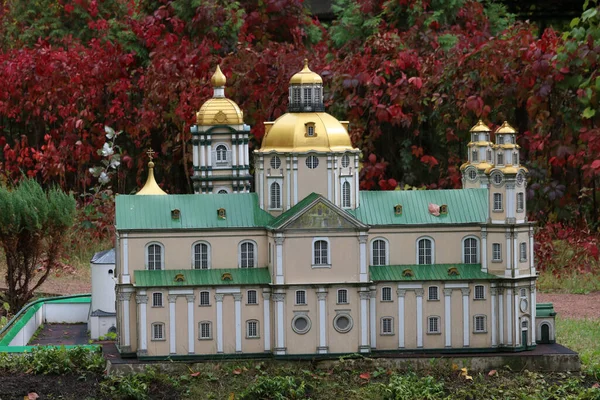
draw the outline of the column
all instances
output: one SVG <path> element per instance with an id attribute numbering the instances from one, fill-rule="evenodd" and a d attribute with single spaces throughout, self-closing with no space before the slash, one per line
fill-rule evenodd
<path id="1" fill-rule="evenodd" d="M 242 293 L 233 293 L 234 301 L 235 326 L 235 349 L 236 353 L 242 353 L 242 324 L 241 311 L 241 307 Z"/>
<path id="2" fill-rule="evenodd" d="M 217 324 L 216 329 L 217 353 L 223 353 L 223 300 L 224 294 L 218 294 L 215 294 L 216 306 L 217 316 L 216 320 Z"/>
<path id="3" fill-rule="evenodd" d="M 332 161 L 332 157 L 330 153 L 327 157 L 327 199 L 332 202 L 332 182 L 333 178 Z"/>
<path id="4" fill-rule="evenodd" d="M 139 320 L 139 343 L 137 353 L 139 355 L 147 355 L 147 307 L 148 297 L 144 292 L 140 292 L 140 294 L 136 296 L 136 302 L 139 308 L 138 312 Z"/>
<path id="5" fill-rule="evenodd" d="M 510 231 L 510 228 L 507 228 L 507 230 L 505 234 L 506 242 L 506 265 L 505 276 L 508 277 L 512 277 L 511 254 L 511 240 L 512 235 Z"/>
<path id="6" fill-rule="evenodd" d="M 204 137 L 201 137 L 200 140 L 200 167 L 205 167 L 206 165 L 206 158 L 205 151 L 206 151 L 204 143 Z"/>
<path id="7" fill-rule="evenodd" d="M 519 321 L 519 295 L 518 290 L 519 289 L 515 288 L 514 293 L 514 305 L 513 303 L 514 311 L 514 317 L 515 343 L 515 347 L 518 347 L 520 345 L 521 335 L 521 327 Z"/>
<path id="8" fill-rule="evenodd" d="M 535 283 L 532 283 L 530 287 L 530 297 L 531 299 L 530 303 L 531 313 L 530 311 L 531 316 L 531 320 L 530 325 L 528 328 L 531 333 L 531 344 L 536 346 L 536 288 Z"/>
<path id="9" fill-rule="evenodd" d="M 237 161 L 238 159 L 237 139 L 237 135 L 233 134 L 231 138 L 231 149 L 232 163 L 232 167 L 234 167 L 238 165 Z M 232 169 L 232 176 L 236 176 L 236 174 L 237 170 L 233 168 Z M 242 160 L 242 158 L 239 159 Z"/>
<path id="10" fill-rule="evenodd" d="M 499 322 L 499 343 L 501 346 L 504 345 L 504 313 L 503 311 L 504 307 L 503 288 L 498 288 L 498 302 L 499 314 L 498 318 Z"/>
<path id="11" fill-rule="evenodd" d="M 507 345 L 512 346 L 512 289 L 508 288 L 506 290 L 506 322 L 507 326 L 506 331 L 507 335 L 506 342 Z"/>
<path id="12" fill-rule="evenodd" d="M 281 235 L 283 234 L 276 234 L 279 236 L 275 237 L 276 263 L 276 284 L 284 284 L 283 265 L 283 243 L 284 239 Z"/>
<path id="13" fill-rule="evenodd" d="M 193 158 L 193 163 L 194 169 L 199 166 L 198 151 L 198 139 L 194 138 L 192 141 L 193 145 L 193 152 L 192 150 Z M 194 170 L 194 174 L 195 176 L 198 172 Z"/>
<path id="14" fill-rule="evenodd" d="M 515 202 L 516 198 L 515 193 L 515 183 L 506 183 L 506 194 L 507 212 L 506 216 L 507 216 L 508 223 L 514 223 L 515 219 Z"/>
<path id="15" fill-rule="evenodd" d="M 486 272 L 488 271 L 488 267 L 487 246 L 487 231 L 485 227 L 483 227 L 482 230 L 481 235 L 482 239 L 481 254 L 481 268 L 482 272 Z"/>
<path id="16" fill-rule="evenodd" d="M 285 355 L 286 352 L 284 330 L 285 329 L 284 314 L 284 305 L 285 293 L 276 293 L 272 295 L 276 305 L 276 326 L 277 330 L 276 335 L 276 340 L 275 355 Z"/>
<path id="17" fill-rule="evenodd" d="M 250 166 L 249 165 L 249 146 L 248 144 L 249 140 L 248 135 L 246 132 L 244 135 L 244 163 L 246 167 Z M 247 172 L 247 168 L 246 169 Z"/>
<path id="18" fill-rule="evenodd" d="M 519 260 L 519 256 L 518 237 L 517 232 L 513 233 L 513 269 L 514 269 L 513 273 L 513 277 L 515 277 L 519 276 L 519 263 L 518 265 Z"/>
<path id="19" fill-rule="evenodd" d="M 168 295 L 169 309 L 169 350 L 170 354 L 176 354 L 176 303 L 177 295 Z"/>
<path id="20" fill-rule="evenodd" d="M 286 156 L 286 184 L 287 188 L 286 199 L 286 210 L 287 210 L 291 208 L 291 160 L 290 155 Z"/>
<path id="21" fill-rule="evenodd" d="M 461 288 L 463 304 L 463 347 L 469 347 L 470 343 L 469 339 L 470 339 L 469 325 L 470 325 L 469 301 L 470 290 L 469 288 Z"/>
<path id="22" fill-rule="evenodd" d="M 195 354 L 195 341 L 194 328 L 195 324 L 194 315 L 194 307 L 195 295 L 186 295 L 187 304 L 188 322 L 188 354 Z"/>
<path id="23" fill-rule="evenodd" d="M 533 227 L 530 227 L 529 234 L 529 258 L 530 274 L 535 277 L 536 273 L 534 259 L 534 236 Z M 532 306 L 536 305 L 533 302 Z"/>
<path id="24" fill-rule="evenodd" d="M 358 237 L 359 243 L 359 259 L 360 267 L 359 265 L 360 271 L 360 282 L 368 282 L 369 278 L 368 276 L 367 263 L 367 239 L 368 237 L 366 233 L 361 232 Z"/>
<path id="25" fill-rule="evenodd" d="M 359 185 L 359 162 L 358 155 L 354 155 L 354 171 L 353 175 L 355 180 L 354 185 L 355 205 L 356 209 L 360 204 L 360 199 L 359 192 L 360 194 Z"/>
<path id="26" fill-rule="evenodd" d="M 270 326 L 271 319 L 270 310 L 270 303 L 271 293 L 269 292 L 263 291 L 263 299 L 264 299 L 263 303 L 264 307 L 263 312 L 263 321 L 264 351 L 269 353 L 271 350 L 271 340 L 270 335 L 271 331 Z"/>
<path id="27" fill-rule="evenodd" d="M 324 288 L 319 288 L 317 292 L 318 303 L 319 323 L 319 345 L 317 349 L 318 353 L 323 354 L 328 353 L 327 338 L 326 334 L 327 328 L 327 320 L 326 301 L 327 293 Z"/>
<path id="28" fill-rule="evenodd" d="M 497 339 L 496 308 L 496 304 L 497 288 L 493 287 L 490 288 L 491 300 L 491 341 L 492 347 L 497 347 Z"/>
<path id="29" fill-rule="evenodd" d="M 360 352 L 370 352 L 369 339 L 369 332 L 368 325 L 369 327 L 368 308 L 368 301 L 370 298 L 370 291 L 360 291 L 359 294 L 360 299 L 361 325 L 361 343 L 359 349 Z"/>
<path id="30" fill-rule="evenodd" d="M 238 174 L 240 174 L 246 164 L 245 163 L 245 146 L 243 136 L 243 134 L 238 134 L 237 146 L 239 151 L 238 165 L 240 168 Z"/>
<path id="31" fill-rule="evenodd" d="M 416 301 L 417 313 L 416 311 L 417 335 L 417 348 L 423 348 L 423 301 L 424 289 L 415 289 Z"/>
<path id="32" fill-rule="evenodd" d="M 339 207 L 340 207 L 340 199 L 339 201 L 340 193 L 340 182 L 338 178 L 338 170 L 336 166 L 335 168 L 333 168 L 334 174 L 334 183 L 333 187 L 334 197 L 334 204 Z M 337 166 L 338 165 L 337 160 L 337 156 L 334 156 L 333 161 L 334 165 Z"/>
<path id="33" fill-rule="evenodd" d="M 402 289 L 397 289 L 398 303 L 398 344 L 399 348 L 405 348 L 405 331 L 404 324 L 405 302 L 405 298 L 406 290 Z"/>
<path id="34" fill-rule="evenodd" d="M 128 246 L 128 237 L 127 239 L 128 234 L 126 233 L 122 233 L 122 237 L 123 237 L 122 241 L 123 255 L 123 267 L 121 283 L 124 284 L 129 284 L 130 282 L 128 263 L 129 259 Z"/>
<path id="35" fill-rule="evenodd" d="M 292 164 L 293 170 L 293 182 L 294 186 L 293 195 L 293 202 L 292 206 L 298 203 L 298 160 L 296 155 L 294 155 L 292 159 L 293 161 L 293 166 Z"/>
<path id="36" fill-rule="evenodd" d="M 445 313 L 444 318 L 445 345 L 445 347 L 452 347 L 452 328 L 451 305 L 451 297 L 453 289 L 445 288 L 444 291 L 444 299 L 445 303 L 444 308 Z"/>
<path id="37" fill-rule="evenodd" d="M 376 287 L 371 287 L 370 290 L 370 315 L 369 313 L 370 319 L 370 344 L 372 349 L 376 349 L 377 331 L 377 324 L 376 301 Z"/>
<path id="38" fill-rule="evenodd" d="M 211 139 L 207 140 L 207 166 L 208 168 L 207 175 L 210 176 L 212 175 L 212 170 L 211 172 L 212 164 L 212 150 Z"/>
<path id="39" fill-rule="evenodd" d="M 131 293 L 127 292 L 120 292 L 118 297 L 122 307 L 123 313 L 123 317 L 121 321 L 123 325 L 123 335 L 124 335 L 122 343 L 123 344 L 122 349 L 124 351 L 130 351 L 130 345 L 131 347 L 130 338 L 130 307 L 129 302 Z"/>
<path id="40" fill-rule="evenodd" d="M 264 158 L 261 154 L 258 158 L 258 164 L 254 166 L 257 169 L 258 173 L 258 187 L 259 205 L 261 209 L 264 209 Z"/>

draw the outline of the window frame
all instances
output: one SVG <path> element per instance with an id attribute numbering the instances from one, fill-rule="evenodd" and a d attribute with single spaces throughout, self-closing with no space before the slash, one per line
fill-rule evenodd
<path id="1" fill-rule="evenodd" d="M 155 308 L 162 308 L 164 307 L 164 303 L 163 299 L 164 297 L 162 292 L 153 292 L 152 295 L 152 307 Z M 156 298 L 157 299 L 160 298 L 160 304 L 157 304 Z"/>
<path id="2" fill-rule="evenodd" d="M 312 268 L 331 268 L 331 246 L 329 238 L 325 237 L 314 237 L 312 241 L 311 250 L 312 248 L 311 255 Z M 316 254 L 316 244 L 320 242 L 325 242 L 327 245 L 325 257 L 326 259 L 326 263 L 316 263 L 317 259 Z M 320 249 L 319 261 L 323 262 L 323 253 L 322 255 L 323 250 Z"/>
<path id="3" fill-rule="evenodd" d="M 348 289 L 342 288 L 336 290 L 336 304 L 341 305 L 345 305 L 349 304 L 349 294 Z M 346 293 L 344 294 L 345 298 L 345 301 L 340 301 L 340 297 L 342 293 Z"/>
<path id="4" fill-rule="evenodd" d="M 227 166 L 231 161 L 229 155 L 231 151 L 231 150 L 227 143 L 221 142 L 215 144 L 214 148 L 214 152 L 215 156 L 214 155 L 215 166 L 216 168 L 223 167 Z M 219 159 L 222 154 L 222 150 L 219 150 L 220 146 L 224 148 L 224 157 L 223 159 Z"/>
<path id="5" fill-rule="evenodd" d="M 427 319 L 427 331 L 426 333 L 430 335 L 438 335 L 442 333 L 441 330 L 441 316 L 437 316 L 433 315 L 435 316 L 428 316 Z M 435 321 L 436 329 L 434 330 L 430 329 L 433 327 L 431 325 L 433 321 Z"/>
<path id="6" fill-rule="evenodd" d="M 350 313 L 346 311 L 342 311 L 344 312 L 338 312 L 336 316 L 334 317 L 333 322 L 333 326 L 336 331 L 343 334 L 351 331 L 353 327 L 354 322 L 352 317 Z M 348 320 L 348 325 L 346 328 L 342 328 L 337 325 L 337 323 L 340 318 L 347 318 Z"/>
<path id="7" fill-rule="evenodd" d="M 209 242 L 202 240 L 193 243 L 191 248 L 192 252 L 192 269 L 205 270 L 211 269 L 211 247 Z M 198 245 L 202 246 L 202 245 L 206 246 L 206 268 L 197 268 L 196 265 L 197 259 L 196 261 L 196 256 L 201 253 L 196 253 L 196 246 L 200 246 Z M 202 264 L 202 260 L 200 258 L 200 264 Z"/>
<path id="8" fill-rule="evenodd" d="M 519 261 L 522 262 L 526 262 L 527 260 L 528 253 L 527 250 L 527 242 L 520 242 L 519 245 Z"/>
<path id="9" fill-rule="evenodd" d="M 246 339 L 260 339 L 260 327 L 259 320 L 255 319 L 251 319 L 246 321 Z M 250 334 L 250 324 L 255 324 L 255 334 L 253 335 Z"/>
<path id="10" fill-rule="evenodd" d="M 292 330 L 296 333 L 300 335 L 303 335 L 309 332 L 312 326 L 312 322 L 308 315 L 305 313 L 300 313 L 295 315 L 292 319 L 291 324 Z M 307 323 L 306 329 L 302 330 L 298 329 L 295 325 L 295 322 L 299 319 L 305 319 Z"/>
<path id="11" fill-rule="evenodd" d="M 162 243 L 155 241 L 153 241 L 146 244 L 145 249 L 145 269 L 150 271 L 155 270 L 163 270 L 165 265 L 165 249 Z M 149 251 L 152 246 L 157 246 L 160 250 L 159 268 L 154 267 L 150 270 L 150 255 Z M 156 263 L 156 259 L 154 259 L 152 263 Z M 154 254 L 153 257 L 157 257 Z"/>
<path id="12" fill-rule="evenodd" d="M 390 316 L 384 316 L 380 318 L 380 336 L 392 336 L 395 334 L 394 331 L 394 317 Z M 385 321 L 386 321 L 389 320 L 389 331 L 385 331 Z"/>
<path id="13" fill-rule="evenodd" d="M 436 285 L 430 285 L 432 286 L 428 286 L 428 288 L 427 295 L 428 293 L 427 300 L 430 301 L 440 301 L 439 291 L 439 287 Z M 432 298 L 431 293 L 432 295 L 432 289 L 435 289 L 435 298 Z"/>
<path id="14" fill-rule="evenodd" d="M 474 288 L 474 294 L 473 300 L 481 301 L 482 300 L 486 300 L 486 294 L 485 285 L 475 285 Z M 479 287 L 481 289 L 481 293 L 479 296 L 478 291 Z"/>
<path id="15" fill-rule="evenodd" d="M 280 156 L 274 155 L 270 158 L 269 164 L 273 170 L 279 170 L 282 164 Z"/>
<path id="16" fill-rule="evenodd" d="M 519 192 L 517 193 L 516 210 L 518 212 L 523 212 L 524 210 L 525 205 L 524 198 L 524 194 L 523 192 Z"/>
<path id="17" fill-rule="evenodd" d="M 274 180 L 269 183 L 269 210 L 282 210 L 282 184 L 281 180 Z M 276 187 L 277 192 L 274 191 Z"/>
<path id="18" fill-rule="evenodd" d="M 388 249 L 390 249 L 389 242 L 386 238 L 382 237 L 376 237 L 371 240 L 370 245 L 370 253 L 371 251 L 370 258 L 371 266 L 380 266 L 389 265 L 389 253 Z M 378 249 L 379 255 L 377 256 L 379 263 L 375 263 L 375 254 L 376 252 L 374 247 L 376 241 L 382 241 L 385 247 L 383 257 L 384 259 L 382 264 L 381 261 L 381 249 Z"/>
<path id="19" fill-rule="evenodd" d="M 422 236 L 416 239 L 416 265 L 431 265 L 435 264 L 435 242 L 433 238 L 429 236 Z M 420 262 L 421 255 L 420 252 L 420 243 L 423 241 L 428 241 L 430 244 L 430 252 L 429 256 L 431 260 L 428 262 Z M 427 254 L 424 254 L 423 257 L 428 257 Z"/>
<path id="20" fill-rule="evenodd" d="M 493 193 L 493 207 L 492 211 L 495 212 L 502 212 L 504 211 L 503 206 L 503 198 L 502 193 Z"/>
<path id="21" fill-rule="evenodd" d="M 258 305 L 258 291 L 254 289 L 250 289 L 246 291 L 246 305 Z M 254 297 L 253 302 L 250 302 L 251 298 L 250 293 L 252 292 Z"/>
<path id="22" fill-rule="evenodd" d="M 350 158 L 349 154 L 346 153 L 342 155 L 340 162 L 341 167 L 344 168 L 348 168 L 350 165 Z"/>
<path id="23" fill-rule="evenodd" d="M 502 243 L 492 243 L 492 257 L 491 261 L 494 262 L 502 262 Z M 496 244 L 498 247 L 498 258 L 495 257 L 495 248 Z"/>
<path id="24" fill-rule="evenodd" d="M 207 307 L 211 306 L 210 295 L 210 291 L 208 290 L 200 290 L 199 293 L 199 306 L 202 307 Z M 203 303 L 203 294 L 206 294 L 207 303 Z"/>
<path id="25" fill-rule="evenodd" d="M 478 237 L 473 235 L 467 235 L 462 240 L 462 260 L 464 264 L 476 264 L 480 263 L 480 241 Z M 476 241 L 475 242 L 475 262 L 471 262 L 472 260 L 467 261 L 467 242 L 472 240 Z M 471 259 L 473 255 L 469 254 L 469 256 Z M 472 248 L 470 246 L 469 251 L 472 251 Z"/>
<path id="26" fill-rule="evenodd" d="M 307 168 L 313 170 L 317 168 L 318 168 L 319 164 L 320 164 L 319 159 L 316 155 L 312 154 L 308 154 L 305 160 L 305 164 Z"/>
<path id="27" fill-rule="evenodd" d="M 249 268 L 258 268 L 258 248 L 256 243 L 254 240 L 246 239 L 238 242 L 238 268 L 242 269 Z M 242 249 L 244 244 L 252 244 L 253 248 L 252 253 L 253 253 L 252 262 L 252 266 L 242 266 Z M 247 262 L 249 259 L 247 256 Z"/>
<path id="28" fill-rule="evenodd" d="M 341 183 L 341 208 L 346 209 L 351 208 L 352 206 L 352 186 L 351 182 L 347 179 L 343 179 Z"/>
<path id="29" fill-rule="evenodd" d="M 155 322 L 151 324 L 151 333 L 152 331 L 151 337 L 151 341 L 166 341 L 166 336 L 165 323 L 163 322 Z M 156 328 L 160 326 L 160 337 L 157 337 L 157 333 Z"/>
<path id="30" fill-rule="evenodd" d="M 483 314 L 477 314 L 473 316 L 473 333 L 476 334 L 483 334 L 487 333 L 487 316 Z M 482 329 L 478 329 L 477 322 L 480 318 L 482 321 L 483 327 Z"/>
<path id="31" fill-rule="evenodd" d="M 203 320 L 198 323 L 198 340 L 212 340 L 213 338 L 212 331 L 212 321 L 207 320 Z M 202 336 L 203 333 L 202 326 L 204 324 L 208 325 L 208 336 Z"/>
<path id="32" fill-rule="evenodd" d="M 294 301 L 294 305 L 297 306 L 303 306 L 307 305 L 307 301 L 306 290 L 302 289 L 300 289 L 295 291 Z M 299 296 L 302 296 L 304 301 L 302 302 L 298 302 L 299 298 Z"/>
<path id="33" fill-rule="evenodd" d="M 388 286 L 386 286 L 381 288 L 381 292 L 380 301 L 383 302 L 393 302 L 392 287 Z M 387 288 L 389 291 L 389 299 L 385 299 L 384 293 Z"/>

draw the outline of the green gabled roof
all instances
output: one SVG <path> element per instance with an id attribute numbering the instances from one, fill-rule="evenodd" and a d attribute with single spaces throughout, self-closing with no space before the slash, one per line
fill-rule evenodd
<path id="1" fill-rule="evenodd" d="M 557 315 L 557 314 L 554 309 L 553 304 L 554 303 L 537 303 L 536 306 L 536 316 L 539 317 L 553 317 Z"/>
<path id="2" fill-rule="evenodd" d="M 288 210 L 284 212 L 280 215 L 272 220 L 269 224 L 270 228 L 278 227 L 283 225 L 309 205 L 313 202 L 320 197 L 319 194 L 313 192 L 299 202 Z"/>
<path id="3" fill-rule="evenodd" d="M 349 210 L 357 219 L 368 225 L 399 225 L 448 224 L 486 223 L 488 216 L 488 189 L 460 189 L 456 190 L 422 190 L 368 191 L 360 191 L 360 206 L 354 210 Z M 447 215 L 434 216 L 429 213 L 428 207 L 430 203 L 449 206 Z M 402 215 L 395 215 L 394 205 L 402 205 Z"/>
<path id="4" fill-rule="evenodd" d="M 402 265 L 370 266 L 370 276 L 372 281 L 436 281 L 459 280 L 483 280 L 498 279 L 497 275 L 481 272 L 481 264 L 435 264 L 431 265 Z M 458 274 L 450 274 L 449 270 L 455 267 Z M 412 271 L 412 276 L 407 276 L 410 275 L 404 272 L 408 270 Z"/>
<path id="5" fill-rule="evenodd" d="M 250 268 L 246 269 L 232 268 L 227 269 L 219 269 L 197 270 L 188 269 L 166 270 L 138 270 L 134 271 L 135 286 L 140 287 L 183 287 L 188 286 L 251 285 L 263 285 L 270 284 L 271 280 L 268 268 Z M 231 274 L 231 280 L 223 280 L 223 274 Z M 184 280 L 175 280 L 178 275 L 182 276 Z"/>
<path id="6" fill-rule="evenodd" d="M 120 195 L 116 197 L 116 225 L 118 230 L 149 230 L 182 229 L 231 228 L 251 228 L 267 226 L 273 217 L 259 207 L 257 194 L 253 193 L 239 193 L 235 194 L 195 194 L 173 195 Z M 219 219 L 216 211 L 223 207 L 226 211 L 226 219 Z M 172 219 L 171 211 L 177 209 L 181 212 L 179 219 Z"/>

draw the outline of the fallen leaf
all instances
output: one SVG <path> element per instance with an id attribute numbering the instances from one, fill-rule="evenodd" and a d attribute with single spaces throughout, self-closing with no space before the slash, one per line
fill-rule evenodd
<path id="1" fill-rule="evenodd" d="M 235 395 L 232 391 L 232 393 L 230 393 L 229 398 L 229 400 L 234 400 Z"/>
<path id="2" fill-rule="evenodd" d="M 236 370 L 235 368 L 232 372 L 234 373 L 232 374 L 239 375 L 242 373 L 242 370 L 238 368 Z"/>
<path id="3" fill-rule="evenodd" d="M 592 384 L 592 388 L 596 389 L 600 388 L 600 383 L 596 382 L 593 386 Z"/>
<path id="4" fill-rule="evenodd" d="M 495 370 L 491 370 L 490 372 L 489 370 L 488 376 L 491 376 L 489 377 L 497 375 L 497 371 Z"/>
<path id="5" fill-rule="evenodd" d="M 190 376 L 195 377 L 199 376 L 201 373 L 202 372 L 194 372 L 190 374 Z"/>
<path id="6" fill-rule="evenodd" d="M 369 372 L 365 372 L 361 374 L 358 376 L 362 379 L 369 380 L 370 378 L 371 377 Z"/>
<path id="7" fill-rule="evenodd" d="M 39 398 L 39 396 L 38 394 L 34 392 L 30 392 L 25 398 L 27 400 L 35 400 Z"/>

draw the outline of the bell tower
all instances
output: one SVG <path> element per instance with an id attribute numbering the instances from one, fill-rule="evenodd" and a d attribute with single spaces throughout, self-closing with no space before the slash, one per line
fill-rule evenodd
<path id="1" fill-rule="evenodd" d="M 480 119 L 477 124 L 470 129 L 471 138 L 468 144 L 468 161 L 461 166 L 463 186 L 465 188 L 487 188 L 489 184 L 489 177 L 485 172 L 492 167 L 493 161 L 493 144 L 490 140 L 490 128 Z"/>
<path id="2" fill-rule="evenodd" d="M 191 127 L 193 150 L 193 170 L 194 193 L 216 194 L 245 193 L 250 192 L 250 183 L 252 178 L 249 172 L 249 151 L 248 146 L 250 127 L 243 122 L 243 113 L 235 102 L 225 97 L 226 78 L 218 65 L 211 79 L 211 83 L 214 89 L 213 97 L 204 103 L 196 115 L 196 124 Z"/>

